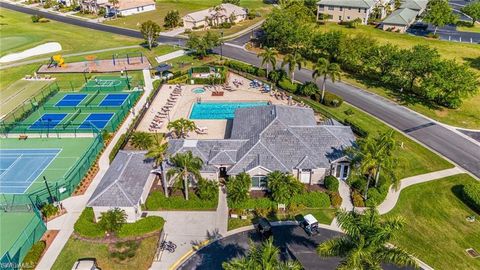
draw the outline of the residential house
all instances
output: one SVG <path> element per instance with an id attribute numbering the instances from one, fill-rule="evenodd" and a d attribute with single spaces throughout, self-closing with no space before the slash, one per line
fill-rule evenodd
<path id="1" fill-rule="evenodd" d="M 80 2 L 80 6 L 82 10 L 91 13 L 98 14 L 102 8 L 105 8 L 105 4 L 109 3 L 108 2 L 108 0 L 84 0 Z"/>
<path id="2" fill-rule="evenodd" d="M 320 20 L 320 14 L 329 15 L 329 21 L 337 22 L 341 22 L 352 21 L 359 18 L 363 24 L 367 24 L 369 18 L 373 12 L 377 2 L 373 0 L 322 0 L 317 3 L 317 20 Z"/>
<path id="3" fill-rule="evenodd" d="M 186 29 L 196 29 L 219 25 L 226 22 L 229 23 L 237 23 L 242 21 L 247 18 L 248 11 L 247 9 L 231 4 L 227 3 L 208 9 L 199 11 L 188 14 L 183 17 L 183 24 Z"/>
<path id="4" fill-rule="evenodd" d="M 168 155 L 191 151 L 193 155 L 200 157 L 204 163 L 201 173 L 202 177 L 207 179 L 216 180 L 220 177 L 233 176 L 243 172 L 248 173 L 252 178 L 252 189 L 266 189 L 266 175 L 274 170 L 293 174 L 304 184 L 323 184 L 325 175 L 334 175 L 341 179 L 346 179 L 350 171 L 349 160 L 343 151 L 354 144 L 355 138 L 351 128 L 332 121 L 327 124 L 318 125 L 312 109 L 277 105 L 268 105 L 249 108 L 240 108 L 235 111 L 230 138 L 216 140 L 212 139 L 208 140 L 174 139 L 169 140 Z M 162 165 L 162 177 L 165 177 L 165 172 L 172 166 L 167 159 Z"/>
<path id="5" fill-rule="evenodd" d="M 401 3 L 400 9 L 403 9 L 408 8 L 408 9 L 416 11 L 418 15 L 424 12 L 427 6 L 428 2 L 428 0 L 405 0 L 407 1 L 402 1 L 402 5 Z"/>
<path id="6" fill-rule="evenodd" d="M 95 218 L 98 221 L 102 213 L 106 212 L 111 209 L 118 208 L 125 210 L 127 217 L 127 222 L 135 222 L 141 218 L 141 205 L 144 204 L 148 195 L 156 175 L 151 173 L 154 168 L 154 164 L 153 160 L 145 158 L 146 151 L 120 151 L 117 155 L 101 180 L 87 204 L 88 207 L 92 207 L 94 212 Z"/>
<path id="7" fill-rule="evenodd" d="M 107 0 L 83 0 L 80 5 L 82 9 L 92 13 L 99 13 L 101 8 L 105 9 L 106 13 L 114 13 L 120 16 L 126 16 L 144 12 L 151 11 L 155 10 L 156 6 L 154 0 L 119 0 L 118 4 L 114 5 Z"/>
<path id="8" fill-rule="evenodd" d="M 414 10 L 412 10 L 408 8 L 400 8 L 391 13 L 382 23 L 382 29 L 385 30 L 396 31 L 402 33 L 406 32 L 406 31 L 411 24 L 415 22 L 418 12 Z"/>

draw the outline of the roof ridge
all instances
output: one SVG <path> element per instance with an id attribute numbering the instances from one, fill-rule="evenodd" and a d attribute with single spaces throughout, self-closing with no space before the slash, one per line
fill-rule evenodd
<path id="1" fill-rule="evenodd" d="M 279 158 L 265 145 L 262 142 L 260 138 L 259 142 L 276 160 L 287 170 L 289 170 L 287 166 L 281 162 Z"/>
<path id="2" fill-rule="evenodd" d="M 131 200 L 129 196 L 124 190 L 120 184 L 116 182 L 115 184 L 117 184 L 117 185 L 121 191 L 127 199 L 132 205 L 135 205 Z"/>

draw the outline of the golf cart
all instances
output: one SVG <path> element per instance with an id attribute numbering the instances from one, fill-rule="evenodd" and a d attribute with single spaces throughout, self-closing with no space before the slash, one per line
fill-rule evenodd
<path id="1" fill-rule="evenodd" d="M 260 218 L 258 222 L 255 227 L 257 232 L 263 237 L 261 238 L 269 238 L 271 235 L 272 237 L 272 227 L 269 221 L 265 218 Z"/>
<path id="2" fill-rule="evenodd" d="M 102 269 L 98 268 L 97 263 L 95 258 L 82 258 L 84 259 L 80 259 L 75 262 L 72 268 L 72 270 L 100 270 Z"/>
<path id="3" fill-rule="evenodd" d="M 300 226 L 304 229 L 309 236 L 315 235 L 319 233 L 318 222 L 316 218 L 311 214 L 308 214 L 304 216 L 302 221 L 300 222 Z"/>

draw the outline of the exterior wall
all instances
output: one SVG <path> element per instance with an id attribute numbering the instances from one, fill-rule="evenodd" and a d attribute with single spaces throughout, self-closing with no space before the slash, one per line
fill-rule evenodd
<path id="1" fill-rule="evenodd" d="M 127 215 L 127 223 L 133 223 L 139 220 L 141 216 L 141 212 L 140 205 L 138 205 L 134 207 L 121 207 L 119 208 L 125 210 L 125 211 Z M 96 223 L 97 221 L 98 223 L 102 212 L 103 213 L 106 212 L 114 208 L 112 207 L 105 207 L 107 206 L 97 207 L 95 206 L 91 208 L 93 208 Z"/>
<path id="2" fill-rule="evenodd" d="M 257 167 L 252 169 L 251 170 L 246 172 L 248 174 L 252 177 L 254 176 L 261 175 L 265 176 L 269 174 L 271 171 L 265 169 L 261 167 Z M 264 188 L 252 187 L 251 186 L 250 190 L 264 190 Z"/>
<path id="3" fill-rule="evenodd" d="M 317 168 L 319 169 L 314 169 L 312 172 L 311 180 L 311 184 L 324 184 L 324 179 L 326 175 L 327 171 L 327 169 L 325 168 Z"/>
<path id="4" fill-rule="evenodd" d="M 196 28 L 203 27 L 207 26 L 206 20 L 196 21 L 191 20 L 183 19 L 184 27 L 186 29 L 191 29 Z"/>
<path id="5" fill-rule="evenodd" d="M 154 182 L 157 177 L 155 174 L 150 174 L 148 179 L 147 180 L 143 189 L 143 191 L 140 199 L 140 203 L 143 204 L 145 203 L 151 188 Z"/>
<path id="6" fill-rule="evenodd" d="M 373 9 L 371 8 L 356 8 L 333 6 L 327 6 L 317 5 L 317 21 L 319 18 L 320 14 L 327 14 L 331 17 L 329 21 L 337 22 L 350 21 L 360 18 L 364 24 L 368 24 L 368 19 Z"/>
<path id="7" fill-rule="evenodd" d="M 218 181 L 218 173 L 210 172 L 201 172 L 202 179 L 203 178 L 210 180 L 217 181 Z"/>
<path id="8" fill-rule="evenodd" d="M 397 25 L 387 24 L 382 24 L 382 29 L 386 31 L 386 30 L 390 28 L 391 29 L 393 30 L 390 30 L 395 32 L 399 30 L 401 34 L 402 33 L 405 33 L 408 27 L 406 26 Z"/>
<path id="9" fill-rule="evenodd" d="M 122 10 L 118 10 L 118 14 L 122 16 L 127 16 L 131 15 L 155 10 L 155 4 L 151 4 L 146 6 L 138 7 Z"/>

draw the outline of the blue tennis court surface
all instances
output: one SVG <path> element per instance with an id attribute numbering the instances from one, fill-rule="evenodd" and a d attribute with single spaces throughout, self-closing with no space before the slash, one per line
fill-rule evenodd
<path id="1" fill-rule="evenodd" d="M 38 120 L 29 127 L 29 129 L 42 129 L 49 128 L 51 129 L 56 127 L 67 115 L 68 114 L 62 113 L 58 114 L 54 113 L 46 113 L 48 114 L 43 114 Z"/>
<path id="2" fill-rule="evenodd" d="M 13 194 L 23 194 L 29 188 L 33 181 L 39 177 L 61 150 L 59 149 L 0 149 L 0 193 Z"/>
<path id="3" fill-rule="evenodd" d="M 128 98 L 129 94 L 108 94 L 102 101 L 99 106 L 121 106 L 127 98 Z"/>
<path id="4" fill-rule="evenodd" d="M 113 113 L 93 113 L 88 116 L 80 126 L 79 129 L 87 129 L 91 128 L 91 124 L 92 125 L 99 129 L 103 129 L 114 115 Z"/>
<path id="5" fill-rule="evenodd" d="M 88 95 L 86 94 L 67 94 L 58 102 L 57 102 L 55 106 L 58 107 L 72 107 L 76 106 L 82 102 L 85 98 Z"/>

